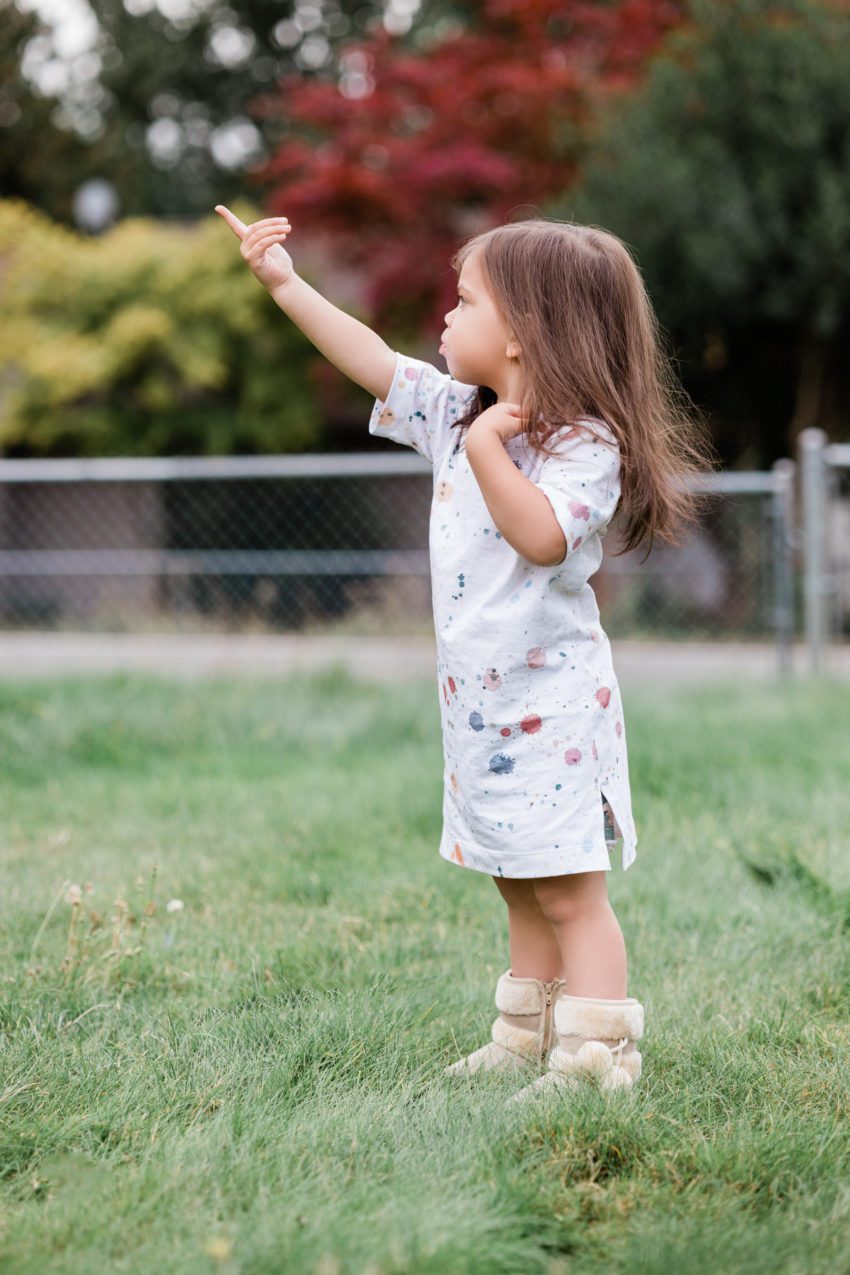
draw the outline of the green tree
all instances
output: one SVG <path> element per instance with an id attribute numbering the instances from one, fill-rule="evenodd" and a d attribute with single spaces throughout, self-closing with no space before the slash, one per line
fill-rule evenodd
<path id="1" fill-rule="evenodd" d="M 818 423 L 839 434 L 848 385 L 843 363 L 850 316 L 850 16 L 847 6 L 801 0 L 693 0 L 690 24 L 670 35 L 655 59 L 643 89 L 606 115 L 579 185 L 546 207 L 550 215 L 600 224 L 620 235 L 635 250 L 657 310 L 679 351 L 685 383 L 694 397 L 718 410 L 717 438 L 727 457 L 763 465 L 793 449 L 800 428 Z"/>
<path id="2" fill-rule="evenodd" d="M 190 216 L 207 213 L 215 202 L 231 202 L 251 188 L 253 168 L 270 154 L 289 131 L 287 119 L 267 113 L 258 104 L 284 74 L 336 81 L 340 51 L 383 25 L 388 0 L 327 0 L 319 6 L 296 0 L 210 0 L 171 17 L 152 0 L 88 0 L 97 22 L 97 34 L 89 56 L 66 68 L 68 84 L 45 95 L 35 90 L 20 72 L 25 53 L 36 67 L 64 62 L 53 31 L 32 14 L 19 12 L 13 0 L 0 0 L 0 189 L 5 197 L 20 197 L 70 225 L 73 193 L 82 181 L 95 175 L 110 180 L 119 192 L 122 215 Z M 401 21 L 394 29 L 401 44 L 427 38 L 474 7 L 450 0 L 430 0 L 417 15 L 408 32 Z"/>
<path id="3" fill-rule="evenodd" d="M 50 41 L 49 30 L 35 13 L 21 13 L 10 0 L 0 0 L 0 190 L 6 197 L 15 196 L 37 204 L 55 215 L 70 216 L 70 202 L 79 174 L 86 173 L 89 160 L 89 148 L 83 138 L 57 125 L 54 118 L 58 103 L 55 97 L 36 92 L 21 70 L 24 53 L 33 40 Z"/>

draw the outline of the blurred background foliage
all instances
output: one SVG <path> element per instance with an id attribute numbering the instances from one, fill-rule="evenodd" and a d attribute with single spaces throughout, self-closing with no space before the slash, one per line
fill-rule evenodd
<path id="1" fill-rule="evenodd" d="M 70 221 L 73 189 L 88 176 L 108 177 L 120 192 L 122 215 L 191 216 L 246 193 L 246 176 L 288 130 L 285 120 L 273 125 L 251 120 L 251 103 L 261 90 L 272 88 L 283 73 L 294 70 L 307 79 L 320 75 L 335 63 L 341 44 L 362 38 L 384 6 L 364 0 L 324 0 L 320 5 L 284 3 L 276 0 L 21 0 L 0 0 L 0 172 L 3 195 L 25 198 L 59 220 Z M 44 15 L 61 16 L 61 21 L 47 21 Z M 439 20 L 439 4 L 431 15 Z"/>
<path id="2" fill-rule="evenodd" d="M 445 311 L 454 307 L 455 276 L 448 263 L 461 237 L 480 226 L 497 224 L 572 187 L 591 151 L 596 119 L 603 103 L 623 98 L 640 83 L 665 34 L 682 22 L 686 7 L 680 2 L 561 4 L 548 0 L 487 0 L 475 22 L 450 31 L 414 52 L 380 30 L 358 49 L 342 53 L 340 82 L 290 75 L 256 105 L 267 120 L 287 119 L 290 133 L 253 176 L 267 191 L 269 208 L 287 213 L 295 226 L 317 223 L 331 231 L 340 250 L 367 274 L 367 303 L 378 324 L 410 338 L 424 330 L 433 340 L 443 331 Z"/>
<path id="3" fill-rule="evenodd" d="M 453 293 L 449 254 L 473 230 L 528 214 L 594 222 L 624 237 L 640 264 L 687 390 L 708 414 L 726 465 L 763 467 L 792 450 L 798 430 L 817 422 L 835 438 L 848 438 L 846 344 L 850 306 L 850 2 L 846 0 L 487 0 L 475 5 L 442 0 L 322 0 L 64 0 L 58 10 L 78 13 L 76 26 L 49 20 L 55 0 L 0 0 L 0 319 L 8 333 L 0 366 L 0 446 L 8 455 L 319 450 L 349 441 L 339 422 L 369 406 L 288 322 L 246 270 L 230 232 L 210 211 L 216 201 L 240 206 L 248 219 L 283 210 L 294 222 L 290 250 L 301 274 L 321 263 L 317 287 L 380 331 L 390 344 L 431 359 Z M 74 196 L 92 177 L 111 183 L 118 213 L 97 235 L 80 232 Z M 341 276 L 352 269 L 358 284 L 347 297 Z"/>
<path id="4" fill-rule="evenodd" d="M 125 218 L 107 233 L 93 240 L 57 224 L 19 200 L 0 202 L 0 309 L 5 367 L 0 387 L 0 443 L 7 455 L 128 455 L 281 452 L 322 449 L 323 418 L 311 374 L 315 349 L 295 325 L 281 321 L 280 311 L 246 269 L 231 235 L 216 216 L 189 229 L 142 218 Z M 236 203 L 241 215 L 250 219 L 258 210 Z"/>
<path id="5" fill-rule="evenodd" d="M 800 429 L 820 424 L 835 438 L 848 437 L 848 341 L 850 337 L 850 14 L 847 6 L 799 0 L 774 4 L 759 0 L 695 0 L 691 21 L 670 35 L 640 90 L 602 115 L 599 134 L 577 186 L 546 209 L 553 216 L 603 224 L 635 247 L 661 322 L 674 335 L 691 394 L 711 407 L 719 444 L 726 456 L 747 457 L 760 467 L 793 452 Z"/>

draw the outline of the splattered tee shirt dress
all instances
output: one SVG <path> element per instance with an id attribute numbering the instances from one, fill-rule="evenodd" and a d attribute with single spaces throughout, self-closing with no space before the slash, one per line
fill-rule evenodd
<path id="1" fill-rule="evenodd" d="M 620 498 L 619 453 L 613 432 L 600 420 L 591 425 L 614 446 L 594 441 L 583 431 L 561 431 L 550 441 L 560 449 L 557 457 L 540 457 L 517 435 L 505 443 L 514 464 L 546 494 L 567 540 L 567 555 L 558 566 L 538 566 L 521 557 L 496 528 L 469 462 L 459 430 L 450 428 L 477 390 L 420 360 L 398 353 L 392 386 L 386 401 L 375 400 L 368 432 L 414 448 L 432 463 L 434 484 L 430 521 L 430 560 L 445 768 L 441 857 L 463 866 L 507 878 L 530 878 L 612 868 L 604 831 L 603 798 L 609 803 L 625 871 L 634 860 L 637 841 L 631 806 L 623 709 L 608 640 L 600 625 L 596 598 L 588 580 L 602 562 L 602 539 Z"/>

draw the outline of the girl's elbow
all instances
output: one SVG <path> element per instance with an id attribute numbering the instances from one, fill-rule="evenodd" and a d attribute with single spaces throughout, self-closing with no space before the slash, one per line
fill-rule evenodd
<path id="1" fill-rule="evenodd" d="M 558 540 L 548 543 L 544 549 L 532 559 L 536 566 L 550 567 L 560 565 L 566 557 L 568 549 L 567 542 L 563 532 L 559 532 Z"/>

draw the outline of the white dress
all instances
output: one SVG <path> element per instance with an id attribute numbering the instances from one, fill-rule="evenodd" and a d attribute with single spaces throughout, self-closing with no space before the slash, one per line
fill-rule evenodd
<path id="1" fill-rule="evenodd" d="M 497 530 L 467 458 L 460 430 L 451 427 L 477 390 L 424 362 L 398 352 L 392 387 L 385 402 L 375 400 L 368 432 L 413 447 L 433 464 L 434 489 L 430 521 L 430 560 L 445 768 L 441 857 L 466 867 L 506 878 L 530 878 L 612 868 L 604 832 L 603 798 L 613 813 L 616 838 L 622 840 L 622 867 L 627 870 L 636 856 L 622 703 L 608 639 L 600 625 L 596 597 L 588 581 L 603 560 L 601 540 L 615 511 L 620 492 L 618 448 L 611 428 L 594 418 L 592 426 L 615 446 L 592 442 L 583 431 L 560 431 L 551 442 L 560 449 L 557 457 L 540 457 L 517 434 L 504 445 L 515 465 L 547 495 L 567 541 L 567 557 L 556 566 L 537 566 L 520 555 Z"/>

